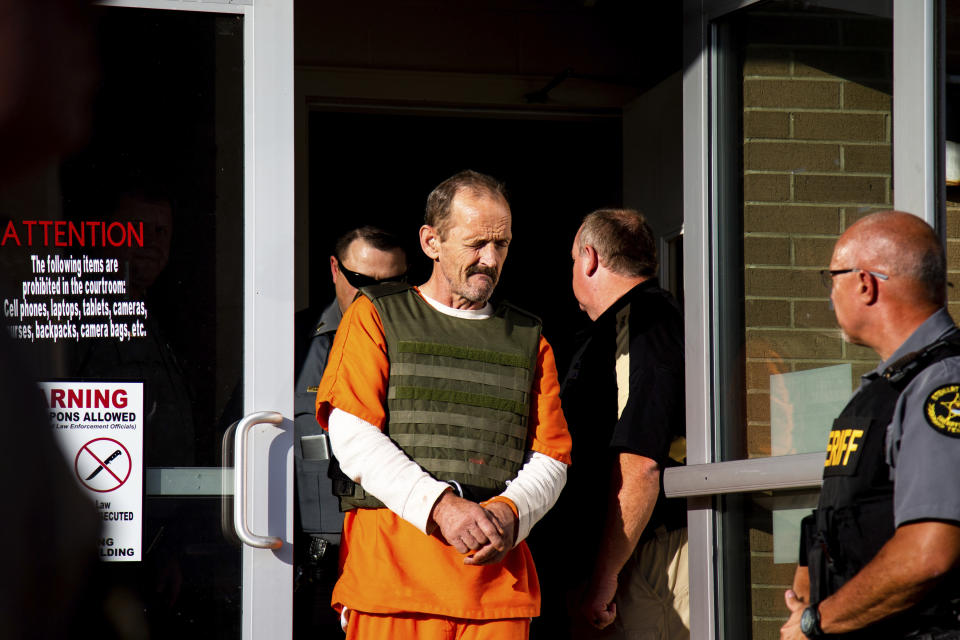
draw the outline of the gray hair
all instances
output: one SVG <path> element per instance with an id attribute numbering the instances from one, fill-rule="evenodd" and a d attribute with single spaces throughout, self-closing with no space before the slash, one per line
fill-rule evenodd
<path id="1" fill-rule="evenodd" d="M 596 250 L 601 263 L 608 269 L 619 275 L 629 277 L 652 277 L 657 274 L 658 266 L 657 251 L 653 233 L 642 213 L 631 209 L 601 209 L 588 214 L 584 219 L 580 230 L 578 251 L 582 252 L 587 245 L 592 246 Z"/>
<path id="2" fill-rule="evenodd" d="M 507 203 L 506 190 L 503 183 L 488 175 L 470 170 L 464 170 L 445 180 L 436 187 L 429 195 L 427 199 L 425 214 L 425 224 L 434 227 L 442 239 L 445 239 L 452 205 L 453 201 L 460 190 L 467 189 L 476 194 L 490 195 L 495 198 L 501 198 Z"/>

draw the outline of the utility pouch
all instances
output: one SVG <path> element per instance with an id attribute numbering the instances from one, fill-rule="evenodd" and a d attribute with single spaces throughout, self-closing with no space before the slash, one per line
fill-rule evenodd
<path id="1" fill-rule="evenodd" d="M 315 536 L 321 536 L 332 544 L 339 544 L 343 518 L 337 501 L 330 491 L 329 469 L 332 458 L 327 433 L 300 436 L 300 446 L 302 453 L 302 459 L 297 461 L 298 488 L 300 503 L 300 511 L 301 521 L 304 531 Z"/>
<path id="2" fill-rule="evenodd" d="M 800 542 L 798 554 L 798 566 L 809 566 L 809 560 L 808 551 L 814 542 L 816 530 L 815 516 L 812 513 L 802 519 L 800 525 Z"/>
<path id="3" fill-rule="evenodd" d="M 809 516 L 802 521 L 801 535 L 807 542 L 806 550 L 810 583 L 810 601 L 817 604 L 830 595 L 831 576 L 835 573 L 835 565 L 828 536 L 829 525 L 828 521 L 833 509 L 817 509 Z"/>

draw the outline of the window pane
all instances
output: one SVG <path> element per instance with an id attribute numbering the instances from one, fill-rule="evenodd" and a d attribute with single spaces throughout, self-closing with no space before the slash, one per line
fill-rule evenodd
<path id="1" fill-rule="evenodd" d="M 948 288 L 949 306 L 952 317 L 957 318 L 960 311 L 960 0 L 949 0 L 945 3 L 946 45 L 946 74 L 944 123 L 946 138 L 946 226 L 948 278 L 952 285 Z"/>
<path id="2" fill-rule="evenodd" d="M 240 417 L 242 384 L 243 252 L 243 24 L 241 16 L 107 7 L 100 9 L 97 36 L 101 74 L 89 143 L 61 166 L 0 193 L 0 220 L 6 233 L 0 241 L 0 280 L 7 327 L 29 359 L 34 374 L 47 384 L 52 423 L 78 482 L 96 494 L 104 528 L 100 541 L 104 596 L 116 624 L 145 637 L 240 637 L 240 546 L 222 524 L 224 513 L 221 443 L 226 427 Z M 125 397 L 96 395 L 104 389 L 119 389 L 143 402 L 127 407 Z"/>
<path id="3" fill-rule="evenodd" d="M 779 639 L 779 629 L 786 620 L 788 612 L 784 603 L 784 591 L 791 587 L 796 570 L 799 545 L 799 521 L 816 507 L 818 491 L 770 491 L 747 494 L 732 494 L 718 497 L 719 515 L 722 524 L 720 543 L 723 587 L 719 591 L 720 630 L 723 638 L 774 640 Z"/>
<path id="4" fill-rule="evenodd" d="M 844 12 L 824 6 L 839 3 L 783 1 L 766 2 L 732 14 L 714 25 L 716 120 L 715 156 L 717 271 L 715 308 L 719 333 L 716 379 L 721 381 L 716 402 L 718 459 L 729 460 L 825 451 L 828 429 L 863 375 L 879 362 L 873 351 L 842 341 L 819 271 L 828 267 L 834 244 L 841 233 L 864 214 L 892 207 L 892 24 L 890 3 L 873 3 L 870 14 Z M 776 639 L 787 615 L 782 592 L 791 585 L 796 566 L 800 518 L 815 506 L 817 491 L 726 495 L 718 498 L 719 611 L 722 638 Z"/>
<path id="5" fill-rule="evenodd" d="M 738 12 L 716 26 L 720 54 L 716 70 L 719 121 L 717 138 L 719 275 L 717 308 L 721 339 L 718 378 L 724 382 L 718 404 L 720 457 L 724 460 L 823 451 L 830 421 L 842 407 L 860 376 L 878 363 L 872 350 L 843 342 L 818 271 L 828 266 L 834 243 L 841 232 L 864 214 L 891 206 L 892 23 L 887 3 L 877 3 L 875 16 L 827 9 L 814 2 L 776 1 Z"/>

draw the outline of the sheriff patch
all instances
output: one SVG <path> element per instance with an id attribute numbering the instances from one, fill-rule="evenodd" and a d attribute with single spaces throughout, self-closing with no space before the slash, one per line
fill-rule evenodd
<path id="1" fill-rule="evenodd" d="M 960 438 L 960 383 L 951 383 L 937 388 L 929 395 L 924 404 L 924 415 L 929 425 L 942 434 L 956 438 Z"/>
<path id="2" fill-rule="evenodd" d="M 878 429 L 870 417 L 842 416 L 834 421 L 829 438 L 824 465 L 823 477 L 846 476 L 852 477 L 857 475 L 860 460 L 864 457 L 863 452 L 870 440 L 870 434 Z"/>
<path id="3" fill-rule="evenodd" d="M 859 452 L 863 443 L 866 430 L 862 428 L 841 428 L 831 429 L 824 466 L 835 472 L 828 475 L 853 474 L 860 459 Z"/>

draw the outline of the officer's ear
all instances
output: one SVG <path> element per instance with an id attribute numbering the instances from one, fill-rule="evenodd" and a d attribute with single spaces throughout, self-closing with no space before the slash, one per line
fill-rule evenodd
<path id="1" fill-rule="evenodd" d="M 857 295 L 864 304 L 869 305 L 876 303 L 878 297 L 879 291 L 878 279 L 868 271 L 858 271 L 856 275 L 858 276 Z"/>
<path id="2" fill-rule="evenodd" d="M 581 253 L 581 259 L 582 267 L 586 276 L 591 277 L 596 273 L 600 265 L 599 255 L 594 247 L 590 245 L 585 245 Z"/>
<path id="3" fill-rule="evenodd" d="M 336 284 L 337 277 L 339 270 L 337 257 L 331 254 L 330 259 L 330 265 L 332 281 Z"/>
<path id="4" fill-rule="evenodd" d="M 421 248 L 426 255 L 435 262 L 439 257 L 440 249 L 440 237 L 438 232 L 433 226 L 424 224 L 420 229 L 419 233 Z"/>

